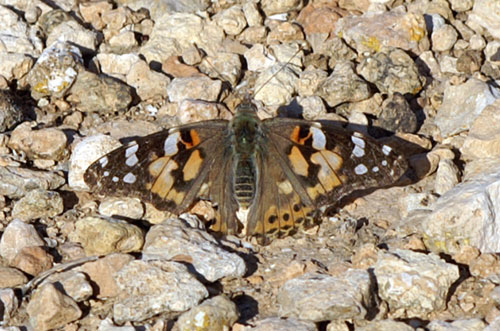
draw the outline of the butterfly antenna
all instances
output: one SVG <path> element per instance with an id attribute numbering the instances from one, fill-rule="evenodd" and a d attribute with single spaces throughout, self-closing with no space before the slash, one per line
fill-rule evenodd
<path id="1" fill-rule="evenodd" d="M 284 68 L 292 62 L 292 61 L 303 49 L 301 45 L 299 45 L 298 49 L 283 65 L 260 86 L 253 94 L 254 96 L 258 94 L 262 88 L 268 84 L 273 78 L 277 76 L 277 74 L 281 72 Z"/>

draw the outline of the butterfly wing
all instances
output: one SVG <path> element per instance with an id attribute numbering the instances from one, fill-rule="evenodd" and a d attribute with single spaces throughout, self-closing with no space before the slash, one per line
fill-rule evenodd
<path id="1" fill-rule="evenodd" d="M 224 170 L 223 163 L 227 136 L 227 121 L 215 120 L 190 124 L 163 131 L 137 139 L 105 155 L 92 164 L 84 174 L 84 179 L 90 188 L 103 195 L 122 195 L 138 197 L 144 201 L 152 203 L 157 209 L 169 211 L 178 214 L 187 210 L 192 204 L 196 198 L 203 197 L 209 198 L 221 205 L 225 204 L 224 198 L 221 192 L 223 185 L 217 182 L 211 187 L 218 178 L 225 178 L 221 174 Z"/>
<path id="2" fill-rule="evenodd" d="M 276 178 L 275 185 L 267 183 L 258 200 L 260 207 L 255 207 L 254 216 L 249 222 L 253 226 L 248 228 L 251 234 L 270 236 L 286 234 L 296 227 L 306 227 L 312 225 L 317 216 L 318 209 L 323 206 L 333 204 L 342 197 L 356 190 L 389 185 L 397 180 L 406 170 L 406 162 L 389 147 L 359 133 L 341 128 L 328 121 L 316 122 L 294 119 L 268 119 L 263 123 L 267 128 L 269 145 L 268 154 L 274 156 L 263 164 L 263 178 Z"/>

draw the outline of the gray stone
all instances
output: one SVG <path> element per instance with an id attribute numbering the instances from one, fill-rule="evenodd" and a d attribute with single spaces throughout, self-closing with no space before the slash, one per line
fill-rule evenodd
<path id="1" fill-rule="evenodd" d="M 270 317 L 256 321 L 254 326 L 248 327 L 243 328 L 244 331 L 259 331 L 282 330 L 307 331 L 316 331 L 317 328 L 314 322 L 310 321 L 303 320 L 299 320 L 294 318 L 289 318 L 285 319 L 277 317 Z"/>
<path id="2" fill-rule="evenodd" d="M 13 53 L 28 54 L 36 58 L 40 55 L 43 45 L 43 43 L 37 35 L 35 28 L 32 28 L 25 22 L 21 18 L 15 11 L 10 9 L 4 5 L 0 5 L 0 42 L 2 46 L 2 51 Z"/>
<path id="3" fill-rule="evenodd" d="M 434 320 L 427 324 L 426 328 L 430 331 L 457 331 L 461 330 L 472 331 L 481 331 L 488 330 L 484 328 L 486 328 L 487 324 L 479 318 L 474 318 L 470 319 L 461 319 L 455 320 L 451 322 L 439 320 Z"/>
<path id="4" fill-rule="evenodd" d="M 65 183 L 65 179 L 58 174 L 50 172 L 37 171 L 24 168 L 10 167 L 0 167 L 0 194 L 14 199 L 23 197 L 28 191 L 36 189 L 53 190 L 60 187 Z"/>
<path id="5" fill-rule="evenodd" d="M 369 82 L 376 85 L 380 92 L 385 93 L 416 94 L 422 89 L 422 84 L 420 80 L 420 75 L 417 67 L 412 58 L 404 51 L 400 49 L 392 49 L 387 52 L 381 52 L 368 56 L 358 65 L 357 70 L 360 75 Z"/>
<path id="6" fill-rule="evenodd" d="M 38 189 L 30 191 L 22 198 L 15 203 L 12 212 L 12 216 L 27 221 L 43 217 L 53 217 L 62 213 L 64 209 L 63 200 L 58 192 L 44 190 Z"/>
<path id="7" fill-rule="evenodd" d="M 379 251 L 378 260 L 374 267 L 374 272 L 378 286 L 380 298 L 388 304 L 390 318 L 418 318 L 427 319 L 430 313 L 443 310 L 446 305 L 446 298 L 451 286 L 459 277 L 458 267 L 441 260 L 437 255 L 420 253 L 407 250 L 397 249 L 393 251 Z"/>
<path id="8" fill-rule="evenodd" d="M 167 88 L 167 92 L 170 102 L 180 102 L 185 99 L 195 99 L 209 101 L 217 101 L 222 85 L 221 81 L 217 80 L 213 80 L 207 77 L 188 77 L 184 78 L 174 78 Z"/>
<path id="9" fill-rule="evenodd" d="M 375 125 L 391 132 L 399 132 L 414 133 L 417 129 L 417 118 L 415 113 L 411 109 L 409 104 L 406 100 L 404 96 L 399 93 L 391 95 L 382 103 L 382 109 L 377 120 L 375 121 Z"/>
<path id="10" fill-rule="evenodd" d="M 354 102 L 368 99 L 372 94 L 367 82 L 356 74 L 351 63 L 349 62 L 344 62 L 336 65 L 333 71 L 327 79 L 323 81 L 318 90 L 318 95 L 324 99 L 328 104 L 329 106 L 333 107 L 345 102 Z"/>
<path id="11" fill-rule="evenodd" d="M 161 261 L 132 261 L 115 274 L 116 281 L 121 290 L 120 299 L 116 301 L 113 307 L 114 320 L 118 323 L 123 323 L 127 321 L 141 321 L 161 313 L 176 312 L 183 312 L 197 305 L 200 301 L 208 296 L 207 289 L 190 274 L 185 266 L 177 262 Z"/>
<path id="12" fill-rule="evenodd" d="M 465 83 L 455 86 L 448 86 L 445 90 L 442 104 L 435 118 L 435 123 L 440 129 L 443 137 L 451 136 L 470 129 L 471 124 L 484 109 L 487 106 L 493 103 L 496 99 L 500 97 L 500 90 L 482 81 L 472 78 Z"/>
<path id="13" fill-rule="evenodd" d="M 297 79 L 297 68 L 292 65 L 284 65 L 278 63 L 272 66 L 260 73 L 255 83 L 254 91 L 254 99 L 261 101 L 267 106 L 274 105 L 280 105 L 287 104 L 291 99 L 295 91 L 295 87 Z"/>
<path id="14" fill-rule="evenodd" d="M 159 258 L 164 259 L 171 260 L 178 256 L 184 256 L 197 272 L 210 282 L 213 282 L 224 277 L 240 277 L 244 275 L 246 271 L 246 266 L 244 260 L 236 254 L 228 252 L 220 247 L 216 240 L 203 229 L 199 229 L 188 226 L 182 219 L 171 218 L 163 223 L 153 226 L 146 235 L 146 239 L 143 251 L 143 259 L 155 259 Z"/>
<path id="15" fill-rule="evenodd" d="M 11 128 L 17 124 L 21 121 L 23 117 L 23 113 L 14 96 L 9 90 L 0 90 L 0 132 L 3 132 Z M 0 64 L 2 61 L 0 57 Z"/>
<path id="16" fill-rule="evenodd" d="M 292 317 L 314 321 L 321 321 L 337 319 L 364 319 L 366 314 L 366 308 L 371 299 L 369 274 L 363 270 L 350 269 L 343 274 L 338 276 L 333 276 L 322 274 L 317 274 L 307 273 L 302 276 L 288 280 L 279 290 L 277 297 L 277 301 L 279 305 L 279 315 L 282 317 Z"/>
<path id="17" fill-rule="evenodd" d="M 121 198 L 115 197 L 110 197 L 102 201 L 99 206 L 99 214 L 110 217 L 113 216 L 119 216 L 137 220 L 141 219 L 145 214 L 144 207 L 142 203 L 139 199 L 135 198 L 131 198 L 125 197 Z"/>
<path id="18" fill-rule="evenodd" d="M 469 20 L 480 26 L 484 28 L 496 39 L 500 39 L 500 13 L 498 9 L 498 3 L 494 0 L 476 0 L 473 7 L 472 11 L 469 15 Z"/>

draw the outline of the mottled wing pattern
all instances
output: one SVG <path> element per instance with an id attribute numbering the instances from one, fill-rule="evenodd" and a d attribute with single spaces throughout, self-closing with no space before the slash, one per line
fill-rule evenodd
<path id="1" fill-rule="evenodd" d="M 224 170 L 220 165 L 223 161 L 224 147 L 227 143 L 227 121 L 214 120 L 185 125 L 160 132 L 137 139 L 105 155 L 92 164 L 85 173 L 84 179 L 91 189 L 105 195 L 121 195 L 138 197 L 144 201 L 152 203 L 157 209 L 170 211 L 177 214 L 186 211 L 192 204 L 197 197 L 206 195 L 217 200 L 221 197 L 206 193 L 210 190 L 210 180 L 224 176 L 220 173 Z M 224 201 L 215 201 L 222 204 Z"/>
<path id="2" fill-rule="evenodd" d="M 315 213 L 320 207 L 336 203 L 339 199 L 355 190 L 384 186 L 393 183 L 403 174 L 407 167 L 404 159 L 395 153 L 390 146 L 381 144 L 373 139 L 358 133 L 341 128 L 328 121 L 313 122 L 302 120 L 280 118 L 267 120 L 263 122 L 268 129 L 270 151 L 274 157 L 269 163 L 279 164 L 281 173 L 275 169 L 276 165 L 267 165 L 274 174 L 279 173 L 277 187 L 273 187 L 274 193 L 268 196 L 277 198 L 271 198 L 273 203 L 264 206 L 259 216 L 261 224 L 255 225 L 255 232 L 272 236 L 276 233 L 280 234 L 287 231 L 291 228 L 311 225 L 316 216 Z M 284 205 L 289 205 L 290 213 L 285 213 L 282 201 L 285 201 Z"/>

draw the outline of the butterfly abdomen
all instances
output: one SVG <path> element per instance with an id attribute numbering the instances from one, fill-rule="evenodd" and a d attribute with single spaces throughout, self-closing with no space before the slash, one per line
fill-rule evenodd
<path id="1" fill-rule="evenodd" d="M 234 177 L 234 184 L 233 186 L 236 200 L 237 200 L 240 207 L 246 209 L 250 205 L 254 198 L 255 194 L 255 182 L 256 184 L 255 175 L 255 168 L 252 159 L 245 158 L 237 161 L 234 171 L 235 171 Z"/>

